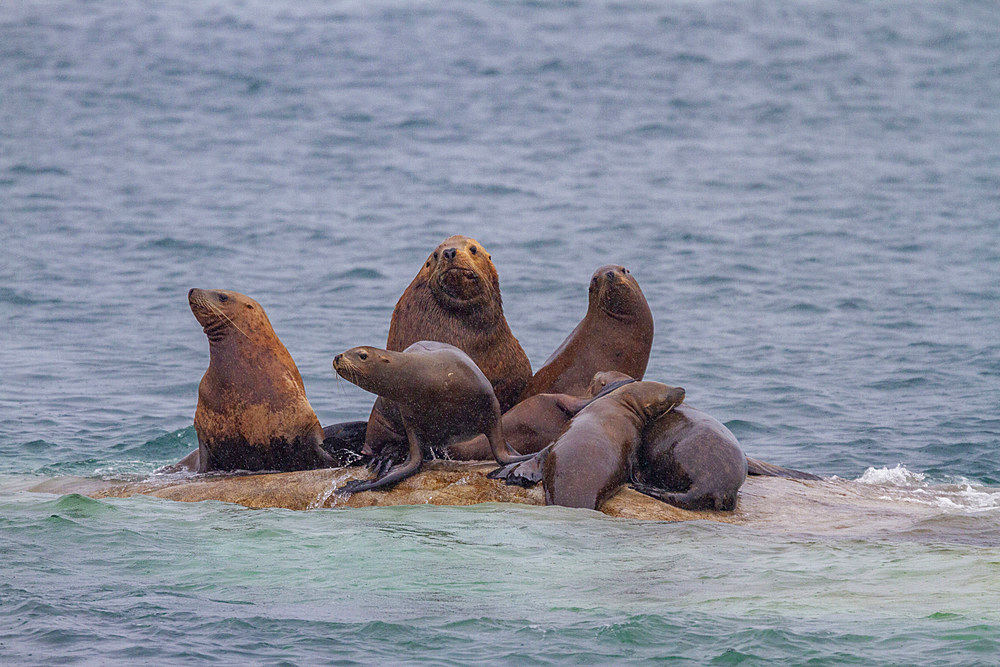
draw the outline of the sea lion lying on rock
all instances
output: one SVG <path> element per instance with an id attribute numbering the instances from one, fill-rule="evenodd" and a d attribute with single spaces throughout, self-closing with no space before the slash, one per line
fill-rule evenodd
<path id="1" fill-rule="evenodd" d="M 514 406 L 531 376 L 531 367 L 526 354 L 512 333 L 504 315 L 497 271 L 483 245 L 473 238 L 457 235 L 445 240 L 433 251 L 398 301 L 393 312 L 386 347 L 388 351 L 402 351 L 417 341 L 438 341 L 453 345 L 467 354 L 490 381 L 502 413 Z M 407 434 L 393 430 L 400 422 L 395 406 L 383 397 L 377 400 L 369 418 L 364 449 L 364 454 L 379 455 L 387 444 L 407 442 Z"/>
<path id="2" fill-rule="evenodd" d="M 647 302 L 636 280 L 624 266 L 606 264 L 595 271 L 590 282 L 588 309 L 583 319 L 531 379 L 521 397 L 524 400 L 538 393 L 564 393 L 577 396 L 584 395 L 595 373 L 602 371 L 619 371 L 641 381 L 648 362 L 653 338 L 653 318 Z"/>
<path id="3" fill-rule="evenodd" d="M 498 463 L 505 464 L 525 459 L 508 448 L 503 436 L 500 407 L 490 382 L 468 355 L 452 345 L 433 341 L 418 341 L 399 353 L 372 347 L 356 347 L 335 356 L 332 366 L 339 375 L 364 389 L 392 401 L 397 407 L 400 423 L 393 427 L 406 432 L 409 447 L 405 462 L 392 468 L 374 481 L 353 481 L 338 490 L 350 493 L 386 487 L 418 472 L 425 456 L 437 456 L 451 444 L 466 440 L 475 435 L 484 434 L 488 440 L 492 456 Z"/>
<path id="4" fill-rule="evenodd" d="M 674 408 L 684 400 L 684 389 L 659 383 L 641 381 L 628 383 L 593 401 L 573 418 L 565 432 L 554 442 L 529 460 L 503 467 L 489 475 L 514 484 L 533 484 L 541 481 L 544 487 L 546 504 L 596 509 L 630 479 L 644 426 Z"/>
<path id="5" fill-rule="evenodd" d="M 324 432 L 305 394 L 303 382 L 294 361 L 278 338 L 260 304 L 245 295 L 231 291 L 191 289 L 188 296 L 190 308 L 209 339 L 210 364 L 201 381 L 194 421 L 199 443 L 199 449 L 182 461 L 200 473 L 212 471 L 293 471 L 330 466 L 334 461 L 322 447 Z"/>
<path id="6" fill-rule="evenodd" d="M 720 422 L 701 410 L 685 403 L 649 423 L 644 430 L 632 487 L 641 492 L 681 508 L 694 510 L 709 509 L 730 511 L 735 509 L 738 491 L 747 477 L 748 461 L 733 433 Z M 595 375 L 590 390 L 593 394 L 602 390 L 605 386 L 630 381 L 629 376 L 616 372 L 603 372 Z M 772 475 L 802 479 L 819 479 L 816 476 L 755 461 L 759 468 L 768 470 Z"/>

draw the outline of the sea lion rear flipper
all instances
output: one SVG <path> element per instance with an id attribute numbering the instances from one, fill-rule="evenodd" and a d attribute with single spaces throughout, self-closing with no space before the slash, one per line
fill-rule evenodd
<path id="1" fill-rule="evenodd" d="M 821 480 L 822 478 L 814 474 L 784 467 L 772 464 L 749 457 L 746 457 L 747 463 L 747 475 L 760 476 L 779 477 L 791 479 L 808 480 Z"/>

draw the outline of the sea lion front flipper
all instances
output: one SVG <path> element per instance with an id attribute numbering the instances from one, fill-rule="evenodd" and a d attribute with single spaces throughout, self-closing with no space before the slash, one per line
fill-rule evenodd
<path id="1" fill-rule="evenodd" d="M 755 476 L 765 476 L 804 480 L 821 480 L 822 477 L 809 473 L 780 466 L 755 459 L 747 456 L 747 474 Z"/>
<path id="2" fill-rule="evenodd" d="M 543 475 L 542 465 L 547 454 L 548 447 L 537 454 L 531 456 L 526 460 L 518 461 L 489 472 L 486 477 L 493 479 L 503 479 L 507 485 L 515 486 L 530 487 L 542 481 Z"/>
<path id="3" fill-rule="evenodd" d="M 329 425 L 323 428 L 323 441 L 322 446 L 335 460 L 336 465 L 341 467 L 362 464 L 366 457 L 361 453 L 364 447 L 367 428 L 367 421 L 353 421 Z"/>
<path id="4" fill-rule="evenodd" d="M 373 480 L 353 480 L 338 488 L 336 492 L 350 494 L 390 486 L 418 472 L 422 463 L 422 446 L 413 428 L 407 422 L 406 427 L 407 436 L 409 443 L 409 450 L 406 460 L 401 464 L 390 469 L 385 475 Z"/>
<path id="5" fill-rule="evenodd" d="M 639 492 L 673 506 L 683 509 L 696 511 L 701 510 L 709 510 L 730 511 L 736 508 L 736 495 L 721 497 L 711 492 L 704 492 L 693 488 L 683 493 L 670 492 L 655 486 L 637 482 L 633 482 L 630 487 Z"/>

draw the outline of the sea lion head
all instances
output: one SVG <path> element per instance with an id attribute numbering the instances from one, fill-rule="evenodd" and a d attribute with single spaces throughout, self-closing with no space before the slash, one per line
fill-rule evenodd
<path id="1" fill-rule="evenodd" d="M 336 355 L 333 361 L 333 368 L 337 374 L 354 384 L 369 392 L 392 399 L 404 390 L 400 382 L 401 377 L 396 372 L 404 362 L 402 355 L 379 348 L 367 346 L 358 346 Z"/>
<path id="2" fill-rule="evenodd" d="M 238 292 L 223 290 L 208 290 L 193 288 L 188 293 L 189 306 L 212 344 L 237 336 L 256 342 L 276 337 L 270 322 L 260 304 L 251 298 Z"/>
<path id="3" fill-rule="evenodd" d="M 619 387 L 637 380 L 624 373 L 617 371 L 598 371 L 594 376 L 587 390 L 587 397 L 595 398 L 601 395 L 609 393 Z"/>
<path id="4" fill-rule="evenodd" d="M 592 310 L 596 308 L 617 319 L 633 319 L 643 313 L 649 313 L 648 305 L 637 282 L 628 269 L 619 265 L 605 265 L 597 269 L 593 274 L 589 289 L 589 308 Z"/>
<path id="5" fill-rule="evenodd" d="M 503 311 L 493 306 L 501 304 L 498 275 L 490 255 L 477 240 L 456 234 L 445 240 L 431 253 L 421 271 L 431 292 L 442 307 L 451 310 L 464 310 Z"/>
<path id="6" fill-rule="evenodd" d="M 656 419 L 683 402 L 685 397 L 685 390 L 680 387 L 669 386 L 662 383 L 649 381 L 642 381 L 627 384 L 615 390 L 608 395 L 618 396 L 620 400 L 647 421 Z"/>

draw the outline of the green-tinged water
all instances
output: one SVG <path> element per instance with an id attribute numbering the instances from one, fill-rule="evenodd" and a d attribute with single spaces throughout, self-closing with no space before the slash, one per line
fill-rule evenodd
<path id="1" fill-rule="evenodd" d="M 583 663 L 996 664 L 1000 659 L 1000 16 L 996 2 L 504 2 L 68 1 L 0 3 L 0 664 L 162 664 Z M 591 272 L 610 262 L 626 265 L 644 290 L 657 326 L 646 378 L 685 387 L 688 401 L 728 425 L 752 457 L 862 484 L 870 496 L 922 511 L 911 520 L 835 527 L 817 504 L 816 531 L 801 516 L 769 530 L 743 525 L 641 523 L 564 509 L 514 506 L 406 507 L 297 512 L 149 499 L 101 500 L 27 492 L 34 483 L 64 476 L 140 480 L 196 446 L 192 420 L 209 347 L 185 300 L 190 287 L 239 290 L 260 302 L 301 371 L 309 399 L 323 424 L 366 418 L 373 398 L 332 373 L 332 356 L 358 344 L 383 345 L 394 303 L 434 246 L 456 232 L 478 238 L 497 266 L 507 319 L 536 370 L 581 319 Z"/>
<path id="2" fill-rule="evenodd" d="M 883 541 L 764 536 L 746 528 L 703 523 L 665 524 L 608 519 L 593 512 L 552 508 L 488 505 L 469 508 L 411 507 L 321 511 L 249 510 L 218 503 L 182 504 L 151 499 L 95 500 L 75 495 L 44 501 L 23 495 L 3 499 L 3 535 L 18 535 L 18 552 L 7 563 L 9 573 L 2 588 L 5 629 L 0 639 L 10 660 L 56 655 L 87 660 L 135 659 L 358 663 L 406 661 L 452 664 L 487 661 L 539 664 L 598 664 L 619 660 L 760 661 L 846 661 L 860 664 L 990 662 L 1000 650 L 1000 559 L 995 548 L 889 539 Z"/>

